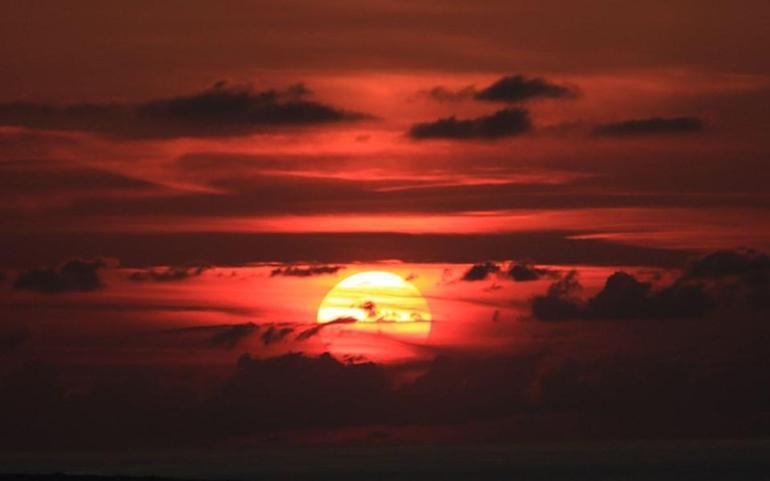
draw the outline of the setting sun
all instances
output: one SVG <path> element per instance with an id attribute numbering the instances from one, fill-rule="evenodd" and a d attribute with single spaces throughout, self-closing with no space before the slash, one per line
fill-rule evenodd
<path id="1" fill-rule="evenodd" d="M 431 315 L 427 302 L 420 292 L 412 283 L 393 273 L 381 271 L 368 271 L 352 275 L 342 280 L 329 291 L 320 304 L 317 316 L 318 323 L 326 323 L 347 319 L 355 319 L 355 322 L 349 322 L 349 327 L 353 329 L 399 336 L 404 335 L 421 338 L 427 337 L 430 331 Z"/>

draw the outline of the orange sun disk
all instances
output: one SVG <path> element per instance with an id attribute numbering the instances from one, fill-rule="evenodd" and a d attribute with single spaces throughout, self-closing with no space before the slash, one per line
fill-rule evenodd
<path id="1" fill-rule="evenodd" d="M 329 291 L 320 304 L 317 315 L 317 323 L 336 322 L 346 329 L 366 333 L 382 334 L 396 338 L 405 337 L 415 340 L 426 338 L 430 333 L 432 317 L 426 300 L 412 283 L 393 273 L 381 271 L 367 271 L 352 275 L 342 280 Z M 348 318 L 351 322 L 339 322 Z"/>

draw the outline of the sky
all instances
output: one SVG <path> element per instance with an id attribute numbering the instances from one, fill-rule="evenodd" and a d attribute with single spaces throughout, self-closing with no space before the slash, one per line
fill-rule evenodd
<path id="1" fill-rule="evenodd" d="M 770 432 L 766 337 L 770 286 L 770 181 L 767 106 L 770 101 L 770 8 L 765 1 L 710 2 L 522 1 L 344 0 L 0 2 L 0 391 L 0 446 L 36 450 L 109 447 L 237 446 L 334 443 L 411 443 L 767 436 Z M 374 271 L 380 274 L 353 286 L 350 276 Z"/>

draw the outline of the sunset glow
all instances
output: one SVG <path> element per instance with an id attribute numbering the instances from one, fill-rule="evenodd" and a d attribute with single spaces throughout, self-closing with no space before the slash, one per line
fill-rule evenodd
<path id="1" fill-rule="evenodd" d="M 61 481 L 112 481 L 127 473 L 148 480 L 437 480 L 542 479 L 667 481 L 682 473 L 694 479 L 765 480 L 770 458 L 770 141 L 770 2 L 763 0 L 697 2 L 693 0 L 163 0 L 0 1 L 0 481 Z M 741 442 L 757 439 L 764 465 L 753 478 Z"/>

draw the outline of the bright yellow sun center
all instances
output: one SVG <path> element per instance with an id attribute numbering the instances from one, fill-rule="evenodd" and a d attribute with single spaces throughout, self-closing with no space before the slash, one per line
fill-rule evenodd
<path id="1" fill-rule="evenodd" d="M 393 273 L 381 271 L 368 271 L 352 275 L 344 279 L 331 289 L 321 302 L 317 316 L 317 322 L 322 323 L 337 321 L 349 328 L 393 335 L 406 335 L 420 338 L 429 335 L 431 324 L 431 314 L 426 300 L 412 283 Z"/>

